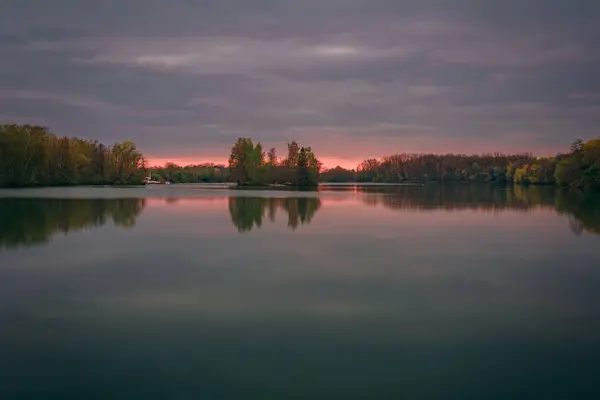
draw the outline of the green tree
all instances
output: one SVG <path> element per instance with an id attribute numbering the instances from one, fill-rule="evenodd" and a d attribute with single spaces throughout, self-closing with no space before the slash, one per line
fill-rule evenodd
<path id="1" fill-rule="evenodd" d="M 302 147 L 300 150 L 297 163 L 296 176 L 295 184 L 300 187 L 315 187 L 318 183 L 318 174 L 320 167 L 316 158 L 311 149 Z"/>
<path id="2" fill-rule="evenodd" d="M 76 138 L 56 136 L 44 127 L 28 125 L 0 125 L 0 187 L 10 186 L 15 187 L 49 185 L 108 184 L 134 184 L 141 183 L 145 166 L 145 159 L 132 142 L 125 142 L 109 148 L 95 141 Z"/>
<path id="3" fill-rule="evenodd" d="M 263 175 L 264 157 L 265 157 L 261 143 L 254 144 L 250 138 L 239 138 L 232 148 L 229 160 L 229 167 L 231 178 L 240 185 L 248 185 L 263 184 L 264 174 Z"/>
<path id="4" fill-rule="evenodd" d="M 244 184 L 248 182 L 250 178 L 250 175 L 248 170 L 250 149 L 254 147 L 250 138 L 239 138 L 232 148 L 229 160 L 229 165 L 230 175 L 233 181 L 235 181 L 239 184 Z"/>
<path id="5" fill-rule="evenodd" d="M 558 164 L 554 175 L 557 183 L 562 186 L 566 186 L 588 190 L 600 190 L 600 139 L 596 139 L 582 144 L 579 149 L 565 156 L 563 156 Z"/>

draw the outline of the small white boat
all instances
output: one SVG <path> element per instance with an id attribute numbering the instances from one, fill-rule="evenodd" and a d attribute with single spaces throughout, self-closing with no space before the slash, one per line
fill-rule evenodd
<path id="1" fill-rule="evenodd" d="M 145 177 L 144 182 L 146 185 L 165 184 L 171 184 L 171 182 L 167 180 L 165 183 L 161 182 L 152 178 L 151 174 L 150 172 L 148 177 Z"/>

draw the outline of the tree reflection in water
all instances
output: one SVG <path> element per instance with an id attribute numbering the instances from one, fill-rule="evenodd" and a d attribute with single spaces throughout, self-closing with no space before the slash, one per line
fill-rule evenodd
<path id="1" fill-rule="evenodd" d="M 311 222 L 314 216 L 321 206 L 321 201 L 318 197 L 308 198 L 277 198 L 255 197 L 228 197 L 229 209 L 232 222 L 240 233 L 251 231 L 255 227 L 260 228 L 266 215 L 271 222 L 275 221 L 276 215 L 278 210 L 282 210 L 288 214 L 288 227 L 294 230 L 300 225 Z"/>
<path id="2" fill-rule="evenodd" d="M 366 205 L 383 207 L 396 210 L 417 210 L 424 211 L 434 209 L 452 210 L 473 209 L 495 213 L 513 210 L 525 212 L 542 207 L 569 217 L 569 227 L 574 234 L 580 235 L 584 232 L 600 234 L 600 195 L 584 195 L 578 192 L 556 190 L 551 187 L 528 187 L 516 186 L 503 189 L 490 185 L 479 186 L 466 184 L 434 185 L 422 187 L 351 187 L 351 191 L 360 193 L 358 198 Z M 72 199 L 2 198 L 0 202 L 0 249 L 48 243 L 56 233 L 68 233 L 102 226 L 109 222 L 121 228 L 130 228 L 134 226 L 137 218 L 146 205 L 145 199 Z M 304 224 L 309 224 L 322 205 L 320 197 L 294 197 L 272 198 L 264 197 L 228 197 L 228 207 L 232 223 L 240 233 L 249 232 L 255 228 L 260 228 L 266 218 L 274 222 L 279 212 L 287 213 L 288 227 L 293 230 Z M 171 198 L 166 201 L 176 206 L 178 198 Z M 348 190 L 347 187 L 332 190 Z"/>
<path id="3" fill-rule="evenodd" d="M 568 215 L 569 219 L 569 225 L 571 229 L 575 234 L 580 235 L 584 232 L 592 233 L 600 235 L 600 195 L 591 196 L 589 195 L 585 196 L 580 193 L 566 192 L 562 192 L 557 196 L 556 203 L 556 208 L 559 213 Z"/>
<path id="4" fill-rule="evenodd" d="M 569 226 L 574 234 L 579 235 L 583 232 L 600 234 L 600 194 L 584 194 L 578 191 L 560 190 L 547 186 L 518 186 L 502 188 L 490 185 L 450 184 L 448 185 L 431 185 L 424 187 L 357 187 L 355 191 L 363 193 L 361 197 L 364 204 L 375 206 L 381 205 L 386 208 L 404 210 L 419 210 L 436 209 L 451 210 L 473 209 L 495 213 L 510 210 L 516 210 L 526 212 L 536 209 L 547 209 L 554 210 L 569 217 Z"/>
<path id="5" fill-rule="evenodd" d="M 135 224 L 136 218 L 142 211 L 145 205 L 145 199 L 46 199 L 24 198 L 5 198 L 0 200 L 0 248 L 13 248 L 47 243 L 57 233 L 68 233 L 102 226 L 111 220 L 114 225 L 123 228 L 132 228 Z"/>

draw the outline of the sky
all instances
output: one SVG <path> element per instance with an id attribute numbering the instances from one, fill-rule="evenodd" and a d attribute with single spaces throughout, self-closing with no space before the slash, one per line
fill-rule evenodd
<path id="1" fill-rule="evenodd" d="M 0 0 L 0 123 L 29 123 L 47 126 L 56 134 L 96 139 L 108 143 L 132 139 L 154 165 L 170 160 L 184 164 L 206 161 L 225 162 L 237 137 L 250 137 L 284 156 L 287 142 L 293 140 L 312 148 L 327 166 L 355 167 L 362 159 L 404 152 L 464 153 L 529 151 L 542 156 L 567 150 L 574 138 L 590 139 L 600 137 L 600 0 L 122 0 Z"/>

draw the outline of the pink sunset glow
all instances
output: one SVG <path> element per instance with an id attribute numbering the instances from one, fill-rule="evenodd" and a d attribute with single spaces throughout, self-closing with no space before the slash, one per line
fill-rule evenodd
<path id="1" fill-rule="evenodd" d="M 525 133 L 506 134 L 503 140 L 462 140 L 446 138 L 423 137 L 419 138 L 415 137 L 408 140 L 401 140 L 393 138 L 384 138 L 374 143 L 346 144 L 338 150 L 340 154 L 334 154 L 335 145 L 326 137 L 321 140 L 315 139 L 312 146 L 319 158 L 323 163 L 325 170 L 338 166 L 348 169 L 354 169 L 364 160 L 370 158 L 380 159 L 386 156 L 401 153 L 468 154 L 466 155 L 498 152 L 508 154 L 528 152 L 540 157 L 553 156 L 568 150 L 569 141 L 565 140 L 564 145 L 541 145 L 530 139 L 533 135 Z M 212 154 L 193 156 L 184 154 L 190 150 L 184 150 L 182 155 L 176 155 L 175 151 L 171 157 L 150 154 L 147 158 L 149 166 L 163 166 L 167 163 L 173 163 L 181 166 L 211 163 L 218 165 L 228 165 L 227 153 L 229 149 L 224 149 L 220 155 Z M 282 149 L 278 149 L 280 155 L 285 154 Z"/>
<path id="2" fill-rule="evenodd" d="M 223 165 L 227 166 L 228 162 L 226 158 L 209 157 L 205 158 L 195 157 L 174 157 L 172 158 L 151 156 L 147 158 L 148 162 L 148 166 L 153 167 L 163 166 L 168 163 L 173 163 L 180 166 L 193 165 L 208 163 L 212 163 L 218 165 Z M 349 159 L 334 157 L 321 157 L 320 159 L 323 163 L 325 168 L 333 168 L 337 166 L 340 166 L 347 169 L 354 169 L 364 159 Z"/>

